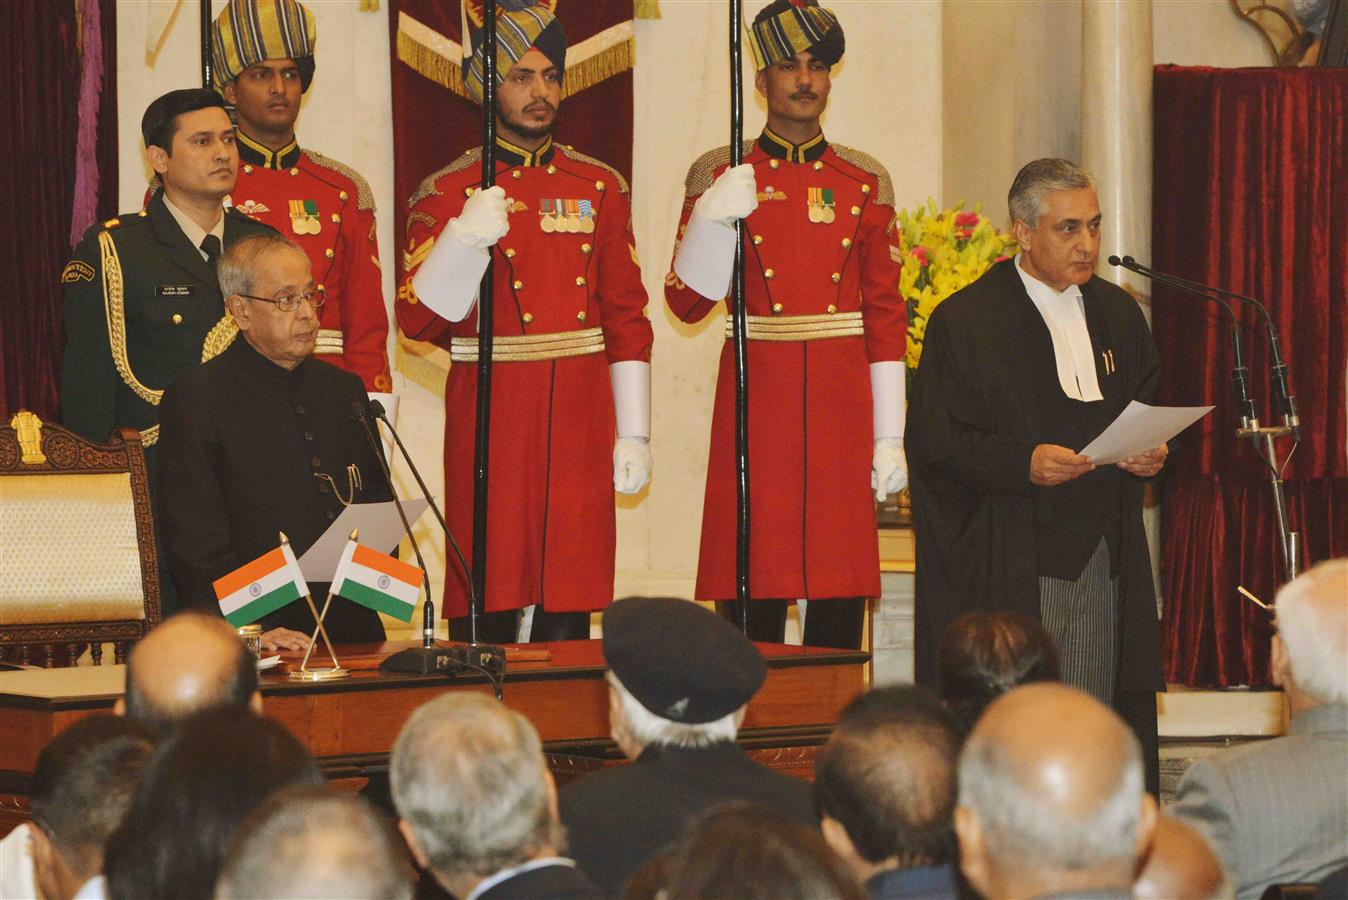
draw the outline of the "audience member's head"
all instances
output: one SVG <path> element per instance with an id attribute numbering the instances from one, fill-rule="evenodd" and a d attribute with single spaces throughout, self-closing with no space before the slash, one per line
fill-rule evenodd
<path id="1" fill-rule="evenodd" d="M 36 882 L 46 900 L 68 900 L 83 884 L 103 871 L 104 845 L 126 813 L 154 747 L 155 734 L 145 726 L 119 716 L 95 715 L 82 719 L 57 735 L 39 754 L 33 776 L 30 799 L 33 822 L 33 853 Z"/>
<path id="2" fill-rule="evenodd" d="M 125 698 L 115 707 L 128 717 L 147 725 L 166 736 L 182 720 L 199 711 L 217 708 L 262 711 L 255 661 L 234 630 L 220 617 L 190 611 L 176 614 L 154 629 L 133 647 L 128 660 Z"/>
<path id="3" fill-rule="evenodd" d="M 1177 818 L 1161 814 L 1157 820 L 1153 841 L 1133 887 L 1133 896 L 1138 900 L 1226 900 L 1234 896 L 1234 887 L 1221 862 L 1204 837 L 1194 828 Z"/>
<path id="4" fill-rule="evenodd" d="M 478 882 L 501 870 L 561 852 L 563 840 L 557 813 L 555 787 L 544 758 L 539 737 L 527 719 L 486 696 L 474 693 L 446 694 L 419 707 L 404 726 L 394 746 L 390 767 L 391 793 L 400 818 L 399 827 L 418 862 L 455 896 L 467 896 Z"/>
<path id="5" fill-rule="evenodd" d="M 882 870 L 934 866 L 954 861 L 953 813 L 956 797 L 956 761 L 960 738 L 952 715 L 931 692 L 913 685 L 878 688 L 856 698 L 842 713 L 832 735 L 816 758 L 814 790 L 824 838 L 863 882 Z"/>
<path id="6" fill-rule="evenodd" d="M 766 664 L 756 647 L 730 623 L 693 602 L 674 598 L 633 597 L 616 602 L 603 615 L 603 649 L 610 687 L 610 730 L 615 741 L 627 757 L 634 759 L 648 746 L 702 747 L 735 739 L 746 706 L 766 677 Z"/>
<path id="7" fill-rule="evenodd" d="M 1316 565 L 1283 587 L 1276 597 L 1276 621 L 1278 633 L 1272 639 L 1271 672 L 1273 680 L 1287 692 L 1294 714 L 1317 704 L 1348 704 L 1348 559 L 1333 559 Z"/>
<path id="8" fill-rule="evenodd" d="M 747 900 L 805 900 L 811 898 L 850 900 L 867 896 L 860 883 L 824 841 L 819 832 L 766 807 L 743 803 L 714 808 L 691 823 L 685 833 L 670 849 L 663 864 L 665 883 L 663 896 L 671 900 L 717 897 L 733 897 Z"/>
<path id="9" fill-rule="evenodd" d="M 963 734 L 967 734 L 989 703 L 1000 695 L 1021 684 L 1060 680 L 1059 655 L 1051 637 L 1038 621 L 1018 613 L 977 611 L 963 615 L 953 622 L 943 635 L 939 649 L 940 694 L 960 723 Z"/>
<path id="10" fill-rule="evenodd" d="M 385 900 L 411 900 L 414 892 L 414 873 L 408 861 L 406 849 L 389 822 L 360 797 L 324 788 L 281 790 L 244 821 L 221 869 L 215 895 L 218 900 L 248 900 L 261 897 Z"/>
<path id="11" fill-rule="evenodd" d="M 1151 839 L 1156 815 L 1155 801 L 1145 792 L 1142 754 L 1136 737 L 1118 716 L 1087 694 L 1056 683 L 1020 686 L 992 702 L 969 736 L 958 764 L 959 802 L 955 815 L 963 873 L 988 900 L 1064 892 L 1128 889 Z"/>
<path id="12" fill-rule="evenodd" d="M 107 845 L 106 871 L 110 896 L 117 898 L 192 898 L 211 897 L 223 857 L 244 818 L 276 791 L 290 787 L 319 787 L 325 783 L 321 771 L 302 746 L 283 726 L 242 709 L 218 709 L 205 712 L 184 721 L 158 748 L 149 762 L 128 814 Z"/>

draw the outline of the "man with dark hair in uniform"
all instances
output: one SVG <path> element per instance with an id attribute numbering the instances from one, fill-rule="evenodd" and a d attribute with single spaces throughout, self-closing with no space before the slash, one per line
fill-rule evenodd
<path id="1" fill-rule="evenodd" d="M 399 325 L 409 338 L 436 342 L 450 351 L 452 363 L 446 388 L 445 485 L 447 520 L 465 555 L 471 559 L 477 341 L 476 292 L 490 255 L 494 255 L 494 345 L 486 614 L 480 621 L 480 637 L 497 642 L 514 641 L 521 608 L 534 606 L 530 641 L 588 638 L 590 612 L 607 606 L 613 598 L 616 533 L 614 491 L 635 494 L 649 481 L 650 354 L 653 338 L 632 234 L 627 182 L 613 168 L 552 140 L 564 74 L 566 39 L 561 24 L 545 7 L 515 1 L 501 4 L 498 24 L 496 186 L 479 192 L 481 148 L 474 148 L 425 180 L 409 202 L 405 270 L 396 305 Z M 466 635 L 469 576 L 450 558 L 443 603 L 453 637 Z M 469 96 L 481 103 L 484 54 L 480 32 L 463 75 Z"/>
<path id="2" fill-rule="evenodd" d="M 62 272 L 66 336 L 61 387 L 62 423 L 92 441 L 105 442 L 115 427 L 133 427 L 141 432 L 153 492 L 157 465 L 158 407 L 164 388 L 221 351 L 235 331 L 226 317 L 214 267 L 223 249 L 249 235 L 273 231 L 222 203 L 234 187 L 238 160 L 233 127 L 218 94 L 197 88 L 167 92 L 149 105 L 142 119 L 142 133 L 150 163 L 162 182 L 145 209 L 90 227 Z M 176 598 L 166 571 L 160 577 L 164 616 L 176 609 Z"/>
<path id="3" fill-rule="evenodd" d="M 880 500 L 907 484 L 903 454 L 905 307 L 899 292 L 893 189 L 886 170 L 871 156 L 825 140 L 820 123 L 831 87 L 831 71 L 846 47 L 842 28 L 833 12 L 813 3 L 774 0 L 756 18 L 748 34 L 758 70 L 755 85 L 768 103 L 767 125 L 756 141 L 744 141 L 742 165 L 729 169 L 729 147 L 709 151 L 690 167 L 672 272 L 666 278 L 666 302 L 681 320 L 695 323 L 710 314 L 728 291 L 735 241 L 734 222 L 745 220 L 745 295 L 748 329 L 751 535 L 749 633 L 754 640 L 782 642 L 789 601 L 808 598 L 803 641 L 809 645 L 859 648 L 866 600 L 880 595 L 878 544 L 870 489 Z M 723 613 L 736 620 L 736 511 L 733 361 L 729 342 L 720 357 L 695 598 L 717 601 Z"/>
<path id="4" fill-rule="evenodd" d="M 297 0 L 230 0 L 212 26 L 214 64 L 222 95 L 236 110 L 240 173 L 232 198 L 237 208 L 289 236 L 309 256 L 315 280 L 328 297 L 320 316 L 314 354 L 361 379 L 366 389 L 390 411 L 394 409 L 387 355 L 388 318 L 382 292 L 373 195 L 367 181 L 350 167 L 296 143 L 295 126 L 303 95 L 311 85 L 315 69 L 316 24 L 314 14 Z"/>

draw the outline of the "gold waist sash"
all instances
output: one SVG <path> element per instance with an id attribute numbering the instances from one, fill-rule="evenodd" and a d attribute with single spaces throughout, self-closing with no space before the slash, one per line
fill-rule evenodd
<path id="1" fill-rule="evenodd" d="M 842 337 L 863 336 L 864 330 L 861 311 L 839 313 L 787 316 L 746 316 L 748 340 L 773 341 L 808 341 Z M 730 339 L 733 333 L 732 319 L 727 315 L 725 326 L 725 338 Z"/>
<path id="2" fill-rule="evenodd" d="M 344 352 L 344 339 L 343 332 L 339 329 L 318 329 L 313 354 L 332 354 L 339 355 Z"/>
<path id="3" fill-rule="evenodd" d="M 514 336 L 496 336 L 493 341 L 492 362 L 533 361 L 555 359 L 601 353 L 605 348 L 603 333 L 600 327 L 569 332 Z M 450 353 L 452 362 L 476 362 L 479 358 L 477 337 L 456 338 L 451 339 Z"/>

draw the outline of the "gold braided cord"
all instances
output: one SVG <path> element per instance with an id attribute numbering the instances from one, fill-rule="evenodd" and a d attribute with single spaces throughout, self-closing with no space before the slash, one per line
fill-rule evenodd
<path id="1" fill-rule="evenodd" d="M 615 168 L 605 162 L 576 150 L 573 146 L 557 144 L 557 149 L 565 157 L 592 165 L 602 169 L 609 173 L 617 182 L 620 192 L 624 194 L 630 193 L 628 182 Z"/>
<path id="2" fill-rule="evenodd" d="M 159 405 L 164 391 L 148 388 L 137 378 L 130 365 L 127 348 L 124 287 L 119 257 L 115 243 L 109 232 L 105 230 L 99 233 L 99 242 L 102 266 L 105 314 L 110 346 L 115 368 L 125 384 L 141 399 L 153 406 Z"/>
<path id="3" fill-rule="evenodd" d="M 301 152 L 306 156 L 317 166 L 337 172 L 352 181 L 357 191 L 357 209 L 374 211 L 375 207 L 373 192 L 365 178 L 352 168 L 340 162 L 315 151 L 306 148 Z"/>
<path id="4" fill-rule="evenodd" d="M 864 336 L 864 329 L 861 311 L 843 313 L 790 316 L 746 316 L 747 331 L 745 336 L 750 340 L 773 341 L 807 341 L 843 337 Z M 725 335 L 728 340 L 732 335 L 732 322 L 728 317 L 725 326 Z"/>
<path id="5" fill-rule="evenodd" d="M 158 440 L 160 427 L 158 423 L 155 425 L 140 431 L 142 446 L 145 447 L 153 446 Z"/>
<path id="6" fill-rule="evenodd" d="M 851 147 L 834 143 L 829 146 L 839 158 L 875 176 L 877 180 L 875 202 L 881 205 L 894 207 L 895 199 L 892 181 L 885 167 L 871 155 Z"/>
<path id="7" fill-rule="evenodd" d="M 462 170 L 478 162 L 481 157 L 481 147 L 477 146 L 467 151 L 454 161 L 423 179 L 419 186 L 408 201 L 409 210 L 424 198 L 442 193 L 435 187 L 436 182 L 445 175 Z M 413 221 L 409 218 L 409 224 Z"/>
<path id="8" fill-rule="evenodd" d="M 599 353 L 605 349 L 602 328 L 595 327 L 573 332 L 569 332 L 516 336 L 498 336 L 493 339 L 492 360 L 496 362 L 547 360 Z M 473 337 L 451 339 L 451 361 L 456 362 L 474 362 L 478 360 L 478 339 Z"/>
<path id="9" fill-rule="evenodd" d="M 207 335 L 203 343 L 201 360 L 203 364 L 214 358 L 228 348 L 239 334 L 236 322 L 230 314 L 226 313 Z"/>
<path id="10" fill-rule="evenodd" d="M 313 354 L 342 354 L 344 350 L 344 335 L 340 329 L 318 329 L 315 346 Z"/>
<path id="11" fill-rule="evenodd" d="M 730 148 L 728 144 L 708 151 L 693 162 L 686 177 L 685 184 L 686 197 L 690 199 L 698 197 L 710 187 L 715 178 L 715 169 L 730 162 Z M 741 157 L 746 159 L 753 150 L 754 139 L 743 139 L 741 147 Z"/>

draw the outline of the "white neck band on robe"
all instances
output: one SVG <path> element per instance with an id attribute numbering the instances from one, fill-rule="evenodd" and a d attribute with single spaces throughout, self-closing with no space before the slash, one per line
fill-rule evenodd
<path id="1" fill-rule="evenodd" d="M 1098 401 L 1103 399 L 1098 383 L 1092 345 L 1086 321 L 1083 296 L 1078 285 L 1070 285 L 1061 293 L 1025 272 L 1021 265 L 1021 253 L 1015 259 L 1015 268 L 1023 283 L 1030 298 L 1042 316 L 1051 336 L 1058 377 L 1063 391 L 1069 398 L 1082 401 Z"/>

